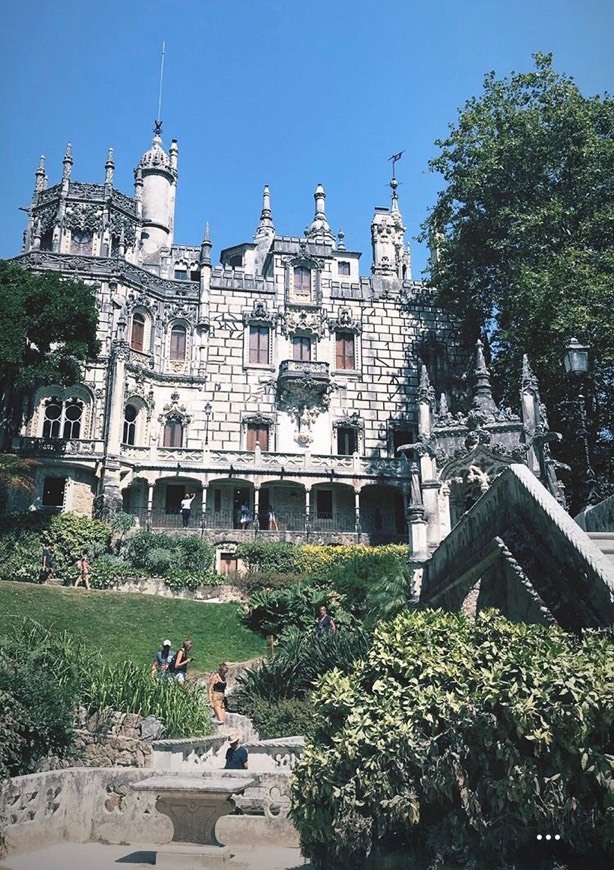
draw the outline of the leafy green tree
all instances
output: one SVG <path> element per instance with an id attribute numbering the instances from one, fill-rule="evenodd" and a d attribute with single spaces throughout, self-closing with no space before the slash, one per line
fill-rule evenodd
<path id="1" fill-rule="evenodd" d="M 609 867 L 608 854 L 614 834 L 611 810 L 614 707 L 611 640 L 606 632 L 587 631 L 580 640 L 555 627 L 511 623 L 493 611 L 481 612 L 474 622 L 461 614 L 426 611 L 406 611 L 391 622 L 379 624 L 370 647 L 349 668 L 324 671 L 313 696 L 315 732 L 294 772 L 292 817 L 301 837 L 302 850 L 316 868 L 392 867 L 385 859 L 400 853 L 399 867 L 456 865 L 484 868 Z M 537 833 L 559 833 L 562 863 L 541 863 Z M 372 852 L 373 864 L 363 863 Z"/>
<path id="2" fill-rule="evenodd" d="M 493 72 L 485 76 L 483 94 L 467 101 L 446 138 L 435 142 L 442 152 L 429 162 L 431 170 L 440 173 L 446 183 L 423 227 L 423 237 L 432 240 L 430 276 L 442 303 L 460 316 L 467 341 L 474 341 L 482 331 L 489 340 L 493 372 L 503 399 L 516 406 L 522 353 L 528 353 L 550 415 L 550 426 L 566 435 L 558 458 L 577 465 L 579 416 L 576 394 L 565 380 L 562 364 L 563 350 L 572 335 L 592 348 L 594 390 L 589 398 L 590 437 L 601 478 L 614 479 L 611 461 L 614 421 L 614 101 L 609 95 L 584 97 L 572 79 L 554 72 L 551 55 L 535 54 L 535 70 L 498 80 Z"/>
<path id="3" fill-rule="evenodd" d="M 21 407 L 21 394 L 41 385 L 56 383 L 68 385 L 79 381 L 81 364 L 89 357 L 96 356 L 99 351 L 99 343 L 96 338 L 98 316 L 95 298 L 91 287 L 79 280 L 68 280 L 56 273 L 36 273 L 28 271 L 12 261 L 0 261 L 0 431 L 4 440 L 8 439 L 18 424 L 18 417 Z"/>

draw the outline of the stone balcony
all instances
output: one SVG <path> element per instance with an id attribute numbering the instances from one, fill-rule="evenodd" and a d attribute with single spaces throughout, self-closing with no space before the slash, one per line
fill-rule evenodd
<path id="1" fill-rule="evenodd" d="M 104 441 L 96 439 L 74 439 L 52 438 L 17 437 L 12 439 L 11 446 L 13 451 L 22 456 L 42 456 L 63 458 L 70 457 L 81 457 L 85 459 L 99 459 L 103 457 L 104 451 Z"/>
<path id="2" fill-rule="evenodd" d="M 285 400 L 292 400 L 300 404 L 311 404 L 320 400 L 329 391 L 331 384 L 330 367 L 329 363 L 320 361 L 292 360 L 283 360 L 280 365 L 278 377 L 278 395 Z"/>

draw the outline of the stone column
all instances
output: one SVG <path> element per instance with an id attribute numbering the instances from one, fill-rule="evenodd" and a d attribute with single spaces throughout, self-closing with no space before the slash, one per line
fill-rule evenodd
<path id="1" fill-rule="evenodd" d="M 147 495 L 147 529 L 150 530 L 152 525 L 153 503 L 154 492 L 155 484 L 149 480 L 147 483 L 148 488 Z"/>
<path id="2" fill-rule="evenodd" d="M 203 483 L 202 493 L 201 498 L 201 509 L 202 513 L 201 518 L 201 528 L 203 531 L 206 527 L 207 495 L 208 497 L 208 483 Z"/>
<path id="3" fill-rule="evenodd" d="M 253 527 L 256 534 L 259 530 L 259 507 L 260 487 L 255 485 L 254 490 L 254 516 Z"/>
<path id="4" fill-rule="evenodd" d="M 121 510 L 122 505 L 120 479 L 120 463 L 119 459 L 124 413 L 124 391 L 125 365 L 130 353 L 128 343 L 122 338 L 118 338 L 112 342 L 111 385 L 109 399 L 107 407 L 108 421 L 106 436 L 104 468 L 102 483 L 102 495 L 101 516 L 107 516 Z"/>
<path id="5" fill-rule="evenodd" d="M 310 515 L 310 501 L 311 489 L 305 486 L 305 532 L 307 537 L 309 537 L 311 524 Z"/>
<path id="6" fill-rule="evenodd" d="M 360 537 L 361 533 L 360 510 L 360 489 L 354 489 L 355 503 L 355 530 L 356 534 Z"/>

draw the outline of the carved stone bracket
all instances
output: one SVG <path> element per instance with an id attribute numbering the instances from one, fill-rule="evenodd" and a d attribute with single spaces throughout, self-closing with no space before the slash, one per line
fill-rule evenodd
<path id="1" fill-rule="evenodd" d="M 299 308 L 286 309 L 281 318 L 281 323 L 282 333 L 287 336 L 292 335 L 298 332 L 304 332 L 311 333 L 319 338 L 323 337 L 326 327 L 326 316 L 323 310 L 318 310 Z"/>
<path id="2" fill-rule="evenodd" d="M 341 307 L 338 312 L 336 318 L 329 318 L 328 325 L 330 331 L 335 332 L 339 331 L 352 332 L 359 335 L 362 331 L 362 326 L 349 307 Z"/>
<path id="3" fill-rule="evenodd" d="M 272 329 L 276 325 L 278 317 L 277 313 L 273 311 L 269 311 L 266 301 L 260 300 L 255 300 L 252 309 L 243 309 L 242 315 L 244 325 L 248 325 L 251 323 L 259 323 L 269 325 Z"/>

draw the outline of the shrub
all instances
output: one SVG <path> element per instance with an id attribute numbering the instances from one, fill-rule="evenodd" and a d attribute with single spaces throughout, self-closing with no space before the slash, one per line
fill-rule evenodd
<path id="1" fill-rule="evenodd" d="M 259 571 L 292 574 L 296 569 L 297 546 L 288 542 L 255 541 L 239 544 L 236 549 L 236 557 L 246 562 L 250 573 Z"/>
<path id="2" fill-rule="evenodd" d="M 557 628 L 512 623 L 491 612 L 480 614 L 474 624 L 463 616 L 427 611 L 406 613 L 378 627 L 366 662 L 359 662 L 348 677 L 338 669 L 323 676 L 313 699 L 318 712 L 316 732 L 294 774 L 292 817 L 300 833 L 302 849 L 317 869 L 334 865 L 341 870 L 361 866 L 369 852 L 424 850 L 432 861 L 455 861 L 475 867 L 523 866 L 523 848 L 529 851 L 529 867 L 535 867 L 536 833 L 557 831 L 570 851 L 583 855 L 590 866 L 598 866 L 612 840 L 612 821 L 608 814 L 608 791 L 613 784 L 610 732 L 614 719 L 612 644 L 604 634 L 588 631 L 580 641 Z"/>
<path id="3" fill-rule="evenodd" d="M 54 573 L 60 575 L 67 570 L 74 568 L 75 563 L 84 551 L 88 552 L 91 560 L 101 553 L 108 552 L 111 538 L 111 531 L 109 526 L 98 520 L 94 520 L 71 513 L 63 513 L 52 516 L 46 534 L 47 538 L 55 547 Z"/>
<path id="4" fill-rule="evenodd" d="M 121 556 L 135 568 L 147 568 L 147 561 L 150 551 L 154 549 L 168 549 L 170 540 L 170 536 L 164 534 L 151 532 L 144 529 L 139 531 L 125 540 L 121 548 Z"/>
<path id="5" fill-rule="evenodd" d="M 253 698 L 244 700 L 241 712 L 249 717 L 262 740 L 299 735 L 310 737 L 315 727 L 314 707 L 309 700 L 294 699 L 282 699 L 272 702 L 259 698 Z"/>
<path id="6" fill-rule="evenodd" d="M 213 546 L 195 535 L 185 536 L 174 536 L 163 533 L 153 533 L 147 530 L 141 530 L 124 541 L 121 547 L 121 554 L 133 567 L 145 569 L 159 575 L 163 575 L 171 571 L 180 570 L 195 572 L 209 572 L 212 568 L 215 551 Z"/>
<path id="7" fill-rule="evenodd" d="M 243 608 L 243 620 L 248 627 L 264 636 L 271 635 L 280 635 L 286 628 L 293 627 L 302 630 L 307 630 L 314 625 L 316 612 L 319 605 L 326 602 L 326 596 L 321 588 L 300 583 L 274 590 L 260 590 L 253 594 Z"/>
<path id="8" fill-rule="evenodd" d="M 226 579 L 212 572 L 207 572 L 188 570 L 175 570 L 165 577 L 165 585 L 173 591 L 180 591 L 186 589 L 190 591 L 194 591 L 202 586 L 217 586 L 222 585 Z"/>
<path id="9" fill-rule="evenodd" d="M 90 578 L 90 585 L 96 589 L 107 589 L 116 587 L 135 579 L 137 575 L 134 569 L 119 557 L 111 555 L 104 554 L 91 563 Z"/>
<path id="10" fill-rule="evenodd" d="M 185 570 L 195 572 L 210 572 L 213 566 L 215 554 L 215 547 L 201 538 L 195 535 L 190 535 L 174 539 L 178 553 L 178 567 Z"/>
<path id="11" fill-rule="evenodd" d="M 155 575 L 162 576 L 179 562 L 175 557 L 175 551 L 162 547 L 156 546 L 149 550 L 145 558 L 145 563 L 144 567 L 150 572 Z"/>

